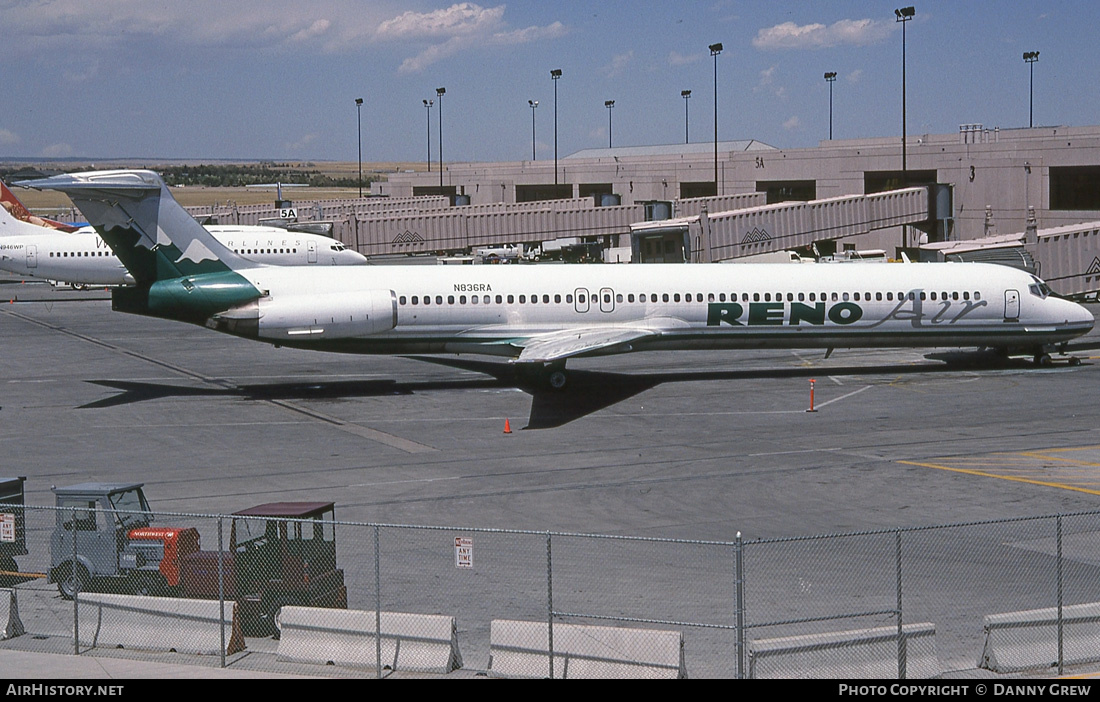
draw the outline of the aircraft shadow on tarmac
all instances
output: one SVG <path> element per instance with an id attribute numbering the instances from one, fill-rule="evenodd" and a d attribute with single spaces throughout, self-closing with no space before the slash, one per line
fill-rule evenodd
<path id="1" fill-rule="evenodd" d="M 1020 359 L 991 359 L 969 355 L 939 354 L 930 357 L 940 362 L 835 367 L 793 368 L 711 371 L 681 371 L 646 373 L 623 373 L 604 371 L 570 370 L 568 388 L 551 391 L 540 379 L 517 372 L 516 366 L 508 363 L 461 359 L 411 356 L 407 358 L 480 373 L 489 377 L 481 379 L 406 381 L 387 380 L 275 383 L 256 385 L 235 385 L 225 380 L 223 388 L 199 388 L 137 381 L 97 380 L 87 382 L 123 391 L 119 394 L 80 406 L 81 409 L 104 408 L 166 398 L 203 397 L 223 397 L 250 400 L 279 401 L 341 399 L 403 395 L 434 391 L 517 388 L 533 397 L 527 429 L 543 429 L 559 427 L 640 394 L 661 384 L 739 380 L 808 378 L 819 376 L 926 374 L 957 371 L 961 368 L 988 369 L 1027 368 L 1031 363 Z"/>

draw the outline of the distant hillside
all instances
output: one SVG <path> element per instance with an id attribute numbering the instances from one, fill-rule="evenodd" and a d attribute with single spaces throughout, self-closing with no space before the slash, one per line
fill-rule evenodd
<path id="1" fill-rule="evenodd" d="M 300 201 L 331 199 L 357 196 L 359 186 L 359 166 L 357 162 L 278 162 L 274 161 L 236 162 L 209 160 L 158 160 L 146 159 L 35 161 L 13 159 L 0 162 L 0 179 L 9 183 L 39 174 L 49 174 L 125 168 L 148 169 L 160 173 L 170 187 L 176 188 L 175 197 L 184 205 L 213 205 L 231 201 L 244 205 L 275 200 L 274 190 L 245 188 L 250 185 L 271 184 L 306 184 L 311 188 L 283 191 L 284 198 Z M 17 195 L 31 209 L 64 209 L 72 206 L 66 195 L 52 191 L 18 190 Z M 362 184 L 365 191 L 372 181 L 385 180 L 387 173 L 426 169 L 423 163 L 366 163 L 362 164 Z"/>
<path id="2" fill-rule="evenodd" d="M 24 163 L 12 163 L 0 167 L 0 178 L 6 181 L 23 177 L 30 171 L 53 172 L 74 172 L 115 168 L 146 168 L 158 171 L 169 185 L 224 187 L 235 187 L 276 182 L 306 184 L 315 187 L 359 187 L 358 163 L 352 162 L 270 162 L 240 163 L 222 162 L 150 163 L 146 161 L 139 164 L 131 160 L 115 163 L 100 162 Z M 411 164 L 363 164 L 362 181 L 364 185 L 377 180 L 384 180 L 386 173 L 400 170 Z"/>

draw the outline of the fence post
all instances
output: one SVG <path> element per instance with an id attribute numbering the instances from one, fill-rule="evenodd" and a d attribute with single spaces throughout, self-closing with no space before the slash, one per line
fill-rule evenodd
<path id="1" fill-rule="evenodd" d="M 554 679 L 554 656 L 553 633 L 553 624 L 554 620 L 553 613 L 552 561 L 552 540 L 551 533 L 547 531 L 546 537 L 547 571 L 548 634 L 549 670 L 549 675 L 550 679 Z"/>
<path id="2" fill-rule="evenodd" d="M 1056 519 L 1057 543 L 1057 624 L 1058 648 L 1058 674 L 1063 675 L 1064 654 L 1063 645 L 1063 574 L 1062 531 L 1062 516 L 1058 515 Z"/>
<path id="3" fill-rule="evenodd" d="M 379 525 L 374 525 L 375 585 L 375 630 L 376 652 L 376 678 L 381 680 L 382 676 L 381 651 L 381 636 L 380 613 L 381 608 L 380 585 L 380 542 Z"/>
<path id="4" fill-rule="evenodd" d="M 901 539 L 901 532 L 899 528 L 896 532 L 895 550 L 896 554 L 896 579 L 897 633 L 898 679 L 903 680 L 907 678 L 907 643 L 903 631 L 902 572 Z"/>
<path id="5" fill-rule="evenodd" d="M 70 529 L 72 536 L 72 566 L 70 568 L 74 594 L 73 599 L 73 611 L 74 623 L 73 627 L 74 637 L 74 655 L 80 655 L 79 644 L 79 618 L 78 613 L 80 588 L 77 573 L 78 562 L 77 559 L 77 541 L 78 531 L 76 528 L 76 509 L 74 505 L 71 512 Z"/>
<path id="6" fill-rule="evenodd" d="M 220 625 L 220 667 L 225 669 L 226 665 L 225 654 L 226 649 L 225 628 L 224 552 L 223 529 L 223 518 L 219 516 L 217 522 L 218 546 L 218 556 L 217 560 L 218 568 L 218 590 Z"/>
<path id="7" fill-rule="evenodd" d="M 742 535 L 740 531 L 736 533 L 735 550 L 736 628 L 737 668 L 737 679 L 745 679 L 744 663 L 745 643 L 744 614 L 744 580 Z"/>

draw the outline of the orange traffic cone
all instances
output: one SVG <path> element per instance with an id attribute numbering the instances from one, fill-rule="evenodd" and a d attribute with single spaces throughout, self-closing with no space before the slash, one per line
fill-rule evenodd
<path id="1" fill-rule="evenodd" d="M 504 434 L 508 434 L 512 433 L 509 420 L 506 418 L 503 432 Z"/>

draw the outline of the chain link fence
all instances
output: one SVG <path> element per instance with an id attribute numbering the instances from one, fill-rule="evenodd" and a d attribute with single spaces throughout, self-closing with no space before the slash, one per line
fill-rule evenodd
<path id="1" fill-rule="evenodd" d="M 738 678 L 751 677 L 976 677 L 1063 670 L 1100 656 L 1100 569 L 1100 512 L 809 537 L 714 542 L 541 532 L 339 522 L 323 503 L 282 503 L 281 511 L 204 515 L 104 508 L 93 501 L 59 507 L 2 507 L 2 513 L 20 512 L 18 533 L 0 532 L 1 609 L 12 591 L 3 647 L 317 675 L 373 677 L 430 674 L 547 677 L 593 676 Z"/>

